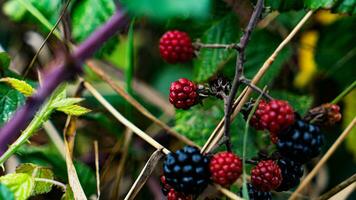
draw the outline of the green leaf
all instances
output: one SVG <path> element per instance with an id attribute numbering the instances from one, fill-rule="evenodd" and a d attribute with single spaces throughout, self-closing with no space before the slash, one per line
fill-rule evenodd
<path id="1" fill-rule="evenodd" d="M 212 76 L 227 63 L 227 61 L 236 57 L 236 54 L 234 50 L 218 49 L 209 49 L 205 48 L 201 50 L 198 59 L 194 62 L 195 78 L 196 81 L 204 81 Z M 237 26 L 238 25 L 238 21 L 234 14 L 228 14 L 228 15 L 212 25 L 203 35 L 201 39 L 201 43 L 206 43 L 229 44 L 238 42 L 239 37 L 241 32 Z"/>
<path id="2" fill-rule="evenodd" d="M 70 186 L 70 185 L 67 184 L 66 187 L 66 191 L 61 198 L 61 200 L 74 200 L 74 195 L 72 190 Z"/>
<path id="3" fill-rule="evenodd" d="M 184 135 L 199 145 L 203 145 L 207 140 L 224 115 L 223 105 L 223 101 L 216 99 L 207 99 L 203 101 L 203 105 L 199 105 L 195 106 L 188 110 L 176 110 L 176 119 L 174 129 L 178 132 Z M 238 155 L 242 155 L 243 136 L 242 136 L 245 125 L 245 121 L 242 116 L 243 115 L 238 115 L 236 119 L 233 122 L 231 126 L 232 143 L 235 148 L 233 148 Z M 254 156 L 257 152 L 258 148 L 256 148 L 253 142 L 254 137 L 252 134 L 248 139 L 249 144 L 247 148 L 247 156 Z"/>
<path id="4" fill-rule="evenodd" d="M 130 12 L 134 15 L 141 16 L 146 16 L 156 20 L 166 20 L 174 18 L 184 18 L 203 19 L 209 16 L 210 11 L 211 7 L 211 0 L 181 0 L 177 1 L 171 0 L 122 0 L 121 2 L 129 12 Z"/>
<path id="5" fill-rule="evenodd" d="M 266 0 L 265 6 L 266 5 L 274 10 L 277 10 L 281 12 L 285 11 L 294 10 L 302 9 L 304 5 L 302 0 L 287 0 L 289 1 L 283 0 Z"/>
<path id="6" fill-rule="evenodd" d="M 316 10 L 314 9 L 325 8 L 329 8 L 334 4 L 332 3 L 336 1 L 334 0 L 304 0 L 304 2 L 305 6 L 306 6 L 311 9 Z"/>
<path id="7" fill-rule="evenodd" d="M 51 106 L 53 107 L 51 108 L 56 108 L 70 106 L 78 103 L 83 101 L 85 99 L 81 98 L 65 98 L 53 103 Z"/>
<path id="8" fill-rule="evenodd" d="M 9 55 L 5 52 L 0 52 L 0 69 L 8 69 L 11 59 Z"/>
<path id="9" fill-rule="evenodd" d="M 325 27 L 320 30 L 320 35 L 317 44 L 315 52 L 315 60 L 317 64 L 318 69 L 323 72 L 328 76 L 335 80 L 342 89 L 349 85 L 355 80 L 356 74 L 355 68 L 356 54 L 356 37 L 354 36 L 356 31 L 356 16 L 352 16 L 354 17 L 343 18 L 330 25 Z M 337 38 L 337 41 L 334 39 Z"/>
<path id="10" fill-rule="evenodd" d="M 6 186 L 2 184 L 0 184 L 0 200 L 14 200 L 14 195 L 10 189 Z"/>
<path id="11" fill-rule="evenodd" d="M 0 82 L 4 82 L 8 84 L 15 89 L 21 93 L 25 96 L 28 97 L 32 95 L 36 90 L 29 84 L 24 81 L 13 78 L 8 77 L 6 78 L 2 78 L 1 77 Z"/>
<path id="12" fill-rule="evenodd" d="M 55 109 L 62 112 L 63 112 L 68 115 L 80 116 L 85 114 L 91 111 L 91 110 L 81 106 L 77 105 L 71 105 L 67 106 L 63 106 Z"/>
<path id="13" fill-rule="evenodd" d="M 115 12 L 116 8 L 113 0 L 82 0 L 73 7 L 71 15 L 72 17 L 72 33 L 73 37 L 76 42 L 80 42 L 84 41 L 87 37 L 108 20 Z M 98 56 L 111 52 L 114 48 L 118 41 L 118 37 L 114 37 L 106 42 L 97 53 Z"/>
<path id="14" fill-rule="evenodd" d="M 29 175 L 35 178 L 43 178 L 52 180 L 54 179 L 54 175 L 52 171 L 48 168 L 43 167 L 39 166 L 29 163 L 24 163 L 26 164 L 22 164 L 16 168 L 16 173 L 24 173 Z M 49 183 L 35 181 L 35 186 L 32 194 L 31 195 L 31 196 L 35 196 L 35 195 L 47 193 L 51 191 L 52 187 L 53 184 Z"/>
<path id="15" fill-rule="evenodd" d="M 281 99 L 287 101 L 293 107 L 295 111 L 302 115 L 305 114 L 312 105 L 313 99 L 310 95 L 299 95 L 284 91 L 273 90 L 271 93 L 272 96 L 277 99 Z"/>
<path id="16" fill-rule="evenodd" d="M 0 183 L 4 185 L 10 189 L 14 194 L 16 200 L 26 200 L 31 194 L 33 190 L 35 185 L 34 180 L 34 178 L 27 174 L 23 173 L 14 173 L 12 174 L 8 174 L 4 176 L 0 177 Z"/>
<path id="17" fill-rule="evenodd" d="M 2 84 L 0 84 L 0 126 L 1 126 L 11 118 L 11 117 L 15 112 L 17 108 L 24 104 L 25 100 L 24 96 L 22 94 L 6 85 Z"/>

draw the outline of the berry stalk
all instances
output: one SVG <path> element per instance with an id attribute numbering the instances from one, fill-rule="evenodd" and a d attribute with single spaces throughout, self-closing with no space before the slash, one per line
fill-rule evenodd
<path id="1" fill-rule="evenodd" d="M 69 56 L 70 59 L 63 63 L 53 67 L 51 71 L 44 75 L 43 87 L 38 88 L 37 93 L 33 96 L 29 98 L 24 106 L 20 108 L 5 126 L 0 129 L 0 155 L 7 149 L 7 145 L 20 135 L 21 131 L 26 127 L 38 109 L 59 84 L 73 77 L 77 72 L 81 72 L 81 66 L 84 61 L 85 60 L 93 55 L 93 54 L 103 43 L 117 32 L 117 30 L 122 29 L 126 24 L 128 20 L 127 15 L 121 11 L 117 11 L 107 23 L 97 30 L 85 41 Z"/>

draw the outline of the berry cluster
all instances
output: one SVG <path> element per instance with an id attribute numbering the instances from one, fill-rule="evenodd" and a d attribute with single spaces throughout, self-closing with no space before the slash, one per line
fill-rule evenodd
<path id="1" fill-rule="evenodd" d="M 320 154 L 323 141 L 323 135 L 315 122 L 322 122 L 329 125 L 333 124 L 341 119 L 340 108 L 333 104 L 326 104 L 310 110 L 302 120 L 287 101 L 277 99 L 273 99 L 268 101 L 264 100 L 259 101 L 257 108 L 250 121 L 250 125 L 257 130 L 269 131 L 271 142 L 276 144 L 278 157 L 262 156 L 252 162 L 257 164 L 251 170 L 251 182 L 247 184 L 248 196 L 253 200 L 267 200 L 272 199 L 271 191 L 274 190 L 278 192 L 290 190 L 298 185 L 303 174 L 303 164 Z M 209 157 L 200 153 L 198 148 L 187 146 L 182 149 L 167 155 L 163 168 L 164 175 L 161 179 L 162 190 L 169 200 L 188 200 L 194 198 L 207 187 L 210 181 L 227 188 L 236 181 L 242 174 L 242 160 L 232 152 L 220 152 Z M 182 78 L 172 83 L 170 87 L 169 101 L 178 109 L 187 109 L 201 102 L 202 98 L 212 96 L 225 100 L 231 89 L 231 81 L 224 77 L 220 76 L 203 85 L 197 85 L 186 78 Z M 160 52 L 163 59 L 170 63 L 185 62 L 190 61 L 194 56 L 194 50 L 189 34 L 175 30 L 164 34 L 160 41 Z M 245 111 L 249 113 L 255 102 L 246 103 Z"/>

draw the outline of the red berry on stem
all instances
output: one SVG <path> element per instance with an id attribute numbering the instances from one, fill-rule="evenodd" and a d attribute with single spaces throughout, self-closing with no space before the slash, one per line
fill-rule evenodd
<path id="1" fill-rule="evenodd" d="M 250 124 L 258 130 L 268 130 L 271 134 L 271 138 L 274 143 L 276 143 L 278 138 L 278 133 L 289 126 L 293 124 L 295 120 L 294 111 L 292 107 L 286 101 L 280 100 L 272 100 L 268 102 L 261 100 L 258 106 L 256 111 L 251 119 Z"/>
<path id="2" fill-rule="evenodd" d="M 191 81 L 185 78 L 182 78 L 177 81 L 171 83 L 170 90 L 169 99 L 170 103 L 174 105 L 176 108 L 181 109 L 188 109 L 192 106 L 198 103 L 198 99 L 197 86 Z"/>
<path id="3" fill-rule="evenodd" d="M 213 181 L 221 185 L 226 186 L 230 185 L 236 181 L 240 176 L 242 172 L 242 163 L 240 158 L 234 154 L 230 152 L 222 152 L 214 155 L 211 159 L 209 167 Z"/>
<path id="4" fill-rule="evenodd" d="M 272 160 L 265 160 L 260 162 L 252 169 L 251 174 L 251 181 L 254 187 L 262 191 L 269 191 L 275 189 L 281 184 L 282 180 L 282 176 L 280 167 Z"/>
<path id="5" fill-rule="evenodd" d="M 176 30 L 166 32 L 160 39 L 159 47 L 160 53 L 163 59 L 167 61 L 169 63 L 186 62 L 192 60 L 192 59 L 194 55 L 194 48 L 192 44 L 191 40 L 188 34 L 184 32 Z"/>

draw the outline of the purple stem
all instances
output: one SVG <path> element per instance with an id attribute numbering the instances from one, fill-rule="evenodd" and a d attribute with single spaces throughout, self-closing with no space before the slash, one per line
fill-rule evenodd
<path id="1" fill-rule="evenodd" d="M 123 12 L 118 10 L 111 18 L 108 22 L 94 32 L 90 37 L 74 50 L 73 54 L 70 56 L 71 60 L 60 64 L 44 75 L 43 86 L 38 88 L 36 93 L 26 101 L 26 104 L 18 110 L 5 126 L 0 129 L 0 154 L 2 155 L 6 150 L 8 145 L 15 140 L 26 127 L 44 101 L 47 99 L 58 85 L 64 81 L 68 80 L 75 75 L 76 72 L 80 72 L 82 68 L 82 63 L 87 59 L 91 57 L 94 53 L 103 43 L 117 32 L 117 30 L 124 28 L 128 21 L 127 15 Z"/>

